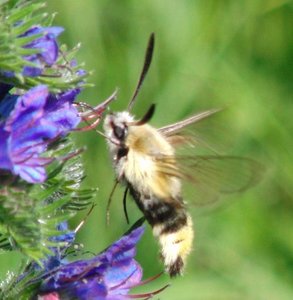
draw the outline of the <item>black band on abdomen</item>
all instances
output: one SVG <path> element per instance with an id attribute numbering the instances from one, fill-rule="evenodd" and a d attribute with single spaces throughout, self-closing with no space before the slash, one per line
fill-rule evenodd
<path id="1" fill-rule="evenodd" d="M 160 233 L 171 233 L 177 231 L 187 224 L 187 218 L 184 206 L 179 207 L 176 200 L 168 202 L 155 198 L 151 197 L 148 195 L 142 195 L 138 192 L 129 184 L 130 192 L 141 211 L 143 212 L 147 220 L 152 227 L 158 225 L 163 225 L 162 232 Z"/>

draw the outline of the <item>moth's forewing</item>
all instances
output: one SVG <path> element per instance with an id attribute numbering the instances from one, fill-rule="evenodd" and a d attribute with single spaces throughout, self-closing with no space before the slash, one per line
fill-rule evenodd
<path id="1" fill-rule="evenodd" d="M 169 157 L 161 157 L 158 161 L 158 163 L 161 167 L 161 171 L 173 176 L 180 178 L 183 182 L 188 183 L 188 186 L 184 186 L 185 191 L 189 191 L 188 196 L 186 200 L 200 206 L 214 203 L 219 200 L 221 196 L 242 192 L 252 187 L 259 182 L 262 177 L 263 171 L 263 166 L 254 160 L 247 158 L 232 156 L 208 155 L 196 155 L 192 156 L 176 156 L 176 165 L 173 163 L 169 163 L 173 160 Z"/>
<path id="2" fill-rule="evenodd" d="M 192 154 L 196 151 L 197 154 L 214 154 L 229 153 L 235 143 L 235 138 L 229 129 L 230 128 L 225 128 L 225 120 L 226 115 L 225 111 L 218 109 L 214 109 L 199 113 L 181 121 L 163 127 L 158 129 L 177 150 L 179 154 L 183 154 L 185 155 Z M 197 148 L 191 152 L 188 150 L 193 148 Z"/>
<path id="3" fill-rule="evenodd" d="M 177 161 L 179 168 L 185 175 L 189 182 L 193 183 L 192 194 L 195 199 L 191 199 L 194 203 L 205 204 L 212 203 L 218 200 L 222 196 L 226 196 L 230 194 L 242 192 L 256 185 L 262 177 L 263 171 L 262 167 L 257 161 L 246 158 L 231 156 L 196 156 L 187 158 L 185 157 L 177 157 Z"/>
<path id="4" fill-rule="evenodd" d="M 176 176 L 189 184 L 183 188 L 183 192 L 188 192 L 186 200 L 200 206 L 212 204 L 224 198 L 220 196 L 241 192 L 246 190 L 258 183 L 262 176 L 263 170 L 263 166 L 254 160 L 247 158 L 234 156 L 220 155 L 222 151 L 218 151 L 219 146 L 223 149 L 227 139 L 222 140 L 223 135 L 219 130 L 219 126 L 215 126 L 217 122 L 217 118 L 219 110 L 211 110 L 195 115 L 182 121 L 160 128 L 159 132 L 163 134 L 176 149 L 176 165 L 172 164 L 172 159 L 169 157 L 161 157 L 161 169 L 167 173 Z"/>
<path id="5" fill-rule="evenodd" d="M 199 123 L 201 121 L 211 116 L 220 111 L 220 109 L 214 109 L 212 110 L 204 111 L 200 113 L 194 115 L 181 121 L 159 128 L 159 132 L 166 136 L 170 136 L 180 132 L 185 128 L 188 126 Z"/>

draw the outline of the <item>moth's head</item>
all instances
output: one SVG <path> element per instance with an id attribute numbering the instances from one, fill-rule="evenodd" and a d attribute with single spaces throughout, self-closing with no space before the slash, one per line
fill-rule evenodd
<path id="1" fill-rule="evenodd" d="M 152 104 L 149 109 L 143 117 L 143 118 L 135 122 L 134 117 L 130 113 L 126 111 L 108 114 L 105 119 L 104 124 L 104 130 L 106 137 L 107 135 L 108 140 L 117 145 L 124 144 L 128 134 L 128 130 L 129 126 L 140 126 L 146 124 L 150 120 L 153 115 L 156 105 Z"/>
<path id="2" fill-rule="evenodd" d="M 133 123 L 134 119 L 127 111 L 123 111 L 123 112 L 112 113 L 107 115 L 104 121 L 104 130 L 105 134 L 109 139 L 111 141 L 118 144 L 124 143 L 128 133 L 128 128 L 129 124 Z"/>

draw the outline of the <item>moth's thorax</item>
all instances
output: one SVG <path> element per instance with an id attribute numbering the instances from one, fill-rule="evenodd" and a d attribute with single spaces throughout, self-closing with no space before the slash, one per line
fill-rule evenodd
<path id="1" fill-rule="evenodd" d="M 125 147 L 138 153 L 152 156 L 161 154 L 170 155 L 174 154 L 173 148 L 167 140 L 158 130 L 151 126 L 147 124 L 137 126 L 133 125 L 134 121 L 134 117 L 129 114 L 129 113 L 125 111 L 107 115 L 104 122 L 104 131 L 107 138 L 107 142 L 109 146 L 111 154 L 114 158 L 122 147 Z"/>
<path id="2" fill-rule="evenodd" d="M 123 179 L 128 182 L 140 192 L 147 194 L 155 194 L 159 197 L 173 197 L 180 193 L 181 187 L 180 181 L 176 178 L 171 176 L 167 176 L 160 171 L 160 166 L 156 158 L 166 157 L 170 158 L 174 158 L 174 149 L 168 141 L 165 136 L 160 133 L 157 129 L 147 124 L 137 126 L 132 124 L 135 119 L 127 112 L 121 112 L 109 115 L 105 118 L 104 127 L 105 133 L 108 138 L 108 142 L 110 153 L 118 180 Z M 115 134 L 115 127 L 125 128 L 125 134 L 124 138 L 119 140 Z M 125 148 L 128 154 L 122 157 L 118 154 Z"/>

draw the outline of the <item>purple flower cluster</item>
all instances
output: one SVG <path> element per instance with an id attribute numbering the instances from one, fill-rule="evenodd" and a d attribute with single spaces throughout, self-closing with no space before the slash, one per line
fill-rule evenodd
<path id="1" fill-rule="evenodd" d="M 23 45 L 22 48 L 27 49 L 31 49 L 36 50 L 37 53 L 22 56 L 23 60 L 29 62 L 23 67 L 22 74 L 24 76 L 33 77 L 40 76 L 44 72 L 45 68 L 49 68 L 55 64 L 58 58 L 59 47 L 56 38 L 65 30 L 61 27 L 49 27 L 33 26 L 28 30 L 24 33 L 17 37 L 20 39 L 25 38 L 31 38 L 33 40 Z M 9 78 L 15 76 L 14 71 L 1 70 L 1 74 Z"/>
<path id="2" fill-rule="evenodd" d="M 42 154 L 46 151 L 48 144 L 57 138 L 65 135 L 79 124 L 80 118 L 77 109 L 73 106 L 73 102 L 80 90 L 76 89 L 56 95 L 50 94 L 47 87 L 43 84 L 31 89 L 22 95 L 14 95 L 6 94 L 0 103 L 0 169 L 7 170 L 14 174 L 31 183 L 36 183 L 43 182 L 46 178 L 45 166 L 52 161 L 52 158 L 42 157 Z"/>
<path id="3" fill-rule="evenodd" d="M 132 231 L 113 244 L 99 255 L 87 260 L 80 260 L 62 265 L 54 270 L 48 271 L 40 288 L 39 299 L 45 300 L 54 299 L 78 299 L 82 300 L 89 299 L 112 300 L 129 299 L 144 296 L 142 295 L 129 295 L 130 290 L 134 287 L 143 284 L 141 280 L 142 276 L 142 270 L 140 266 L 134 258 L 136 252 L 135 247 L 144 231 L 144 227 L 140 226 Z"/>
<path id="4" fill-rule="evenodd" d="M 29 90 L 23 94 L 10 94 L 9 92 L 14 86 L 9 84 L 5 83 L 0 83 L 0 171 L 5 170 L 19 176 L 24 180 L 31 183 L 37 183 L 44 182 L 46 178 L 45 166 L 52 162 L 53 158 L 44 157 L 42 154 L 46 151 L 49 144 L 53 141 L 65 135 L 71 130 L 77 127 L 80 121 L 79 113 L 73 103 L 80 90 L 79 88 L 69 90 L 55 95 L 50 93 L 47 86 L 43 85 L 39 85 Z M 23 59 L 29 63 L 23 67 L 22 74 L 24 76 L 33 77 L 42 75 L 45 69 L 53 66 L 58 59 L 59 49 L 56 38 L 64 29 L 60 27 L 42 27 L 37 25 L 32 27 L 24 33 L 17 37 L 20 39 L 25 39 L 29 41 L 21 47 L 28 49 L 33 49 L 38 51 L 35 53 L 23 56 Z M 8 79 L 14 76 L 14 72 L 1 70 L 1 73 Z"/>
<path id="5" fill-rule="evenodd" d="M 59 49 L 56 39 L 59 35 L 64 29 L 61 27 L 46 27 L 34 26 L 27 31 L 19 37 L 28 37 L 41 34 L 41 37 L 37 38 L 23 46 L 23 48 L 32 49 L 36 49 L 41 52 L 25 56 L 24 55 L 24 59 L 35 64 L 37 66 L 25 66 L 23 70 L 23 75 L 26 76 L 32 76 L 32 77 L 41 75 L 45 67 L 49 67 L 53 65 L 56 61 L 58 57 L 58 53 Z"/>

